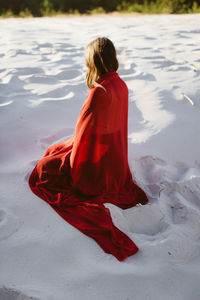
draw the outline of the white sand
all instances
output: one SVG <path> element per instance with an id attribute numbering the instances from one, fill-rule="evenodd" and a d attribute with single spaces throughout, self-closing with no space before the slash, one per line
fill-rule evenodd
<path id="1" fill-rule="evenodd" d="M 200 15 L 163 16 L 133 16 L 66 18 L 22 19 L 0 20 L 0 106 L 1 144 L 0 153 L 1 173 L 0 231 L 0 300 L 20 300 L 24 299 L 45 300 L 200 300 L 200 294 L 200 107 Z M 135 207 L 124 211 L 110 204 L 105 205 L 110 208 L 115 224 L 134 240 L 140 249 L 138 253 L 121 263 L 106 253 L 92 240 L 67 223 L 46 203 L 31 192 L 27 184 L 27 179 L 37 160 L 41 158 L 48 146 L 58 141 L 67 139 L 74 131 L 76 120 L 88 91 L 84 82 L 84 49 L 88 42 L 98 36 L 106 36 L 112 39 L 117 48 L 120 67 L 118 72 L 128 85 L 130 93 L 129 118 L 129 162 L 134 177 L 149 195 L 150 203 L 145 206 Z M 195 102 L 194 107 L 181 93 L 191 98 Z"/>

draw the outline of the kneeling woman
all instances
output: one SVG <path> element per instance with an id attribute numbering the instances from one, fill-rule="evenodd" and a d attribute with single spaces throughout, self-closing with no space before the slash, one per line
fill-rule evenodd
<path id="1" fill-rule="evenodd" d="M 118 64 L 115 47 L 108 38 L 98 38 L 87 45 L 85 59 L 87 68 L 86 81 L 90 91 L 84 103 L 77 121 L 74 135 L 68 140 L 51 146 L 47 150 L 43 158 L 38 162 L 29 179 L 29 185 L 33 192 L 51 205 L 61 217 L 88 236 L 93 238 L 105 252 L 113 255 L 121 261 L 137 252 L 138 248 L 133 241 L 113 224 L 109 209 L 105 207 L 104 203 L 111 203 L 124 209 L 132 207 L 139 203 L 144 204 L 148 202 L 146 195 L 133 181 L 127 160 L 127 128 L 128 106 L 128 89 L 125 83 L 117 74 Z"/>

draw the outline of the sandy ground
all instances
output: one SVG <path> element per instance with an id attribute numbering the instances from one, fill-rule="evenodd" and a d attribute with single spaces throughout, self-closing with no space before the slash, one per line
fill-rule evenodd
<path id="1" fill-rule="evenodd" d="M 133 17 L 135 16 L 114 16 L 63 18 L 0 19 L 0 124 L 1 128 L 0 139 L 0 196 L 0 300 L 6 300 L 129 300 L 200 300 L 200 163 L 199 155 L 200 143 L 200 49 L 199 42 L 200 38 L 199 15 L 166 15 Z M 150 201 L 148 205 L 123 210 L 111 204 L 106 204 L 110 209 L 115 224 L 135 241 L 140 249 L 138 253 L 122 262 L 107 254 L 91 239 L 81 233 L 58 216 L 47 203 L 36 197 L 30 190 L 27 183 L 28 177 L 36 162 L 42 156 L 49 145 L 68 138 L 73 134 L 78 114 L 88 92 L 84 79 L 86 69 L 84 65 L 84 47 L 97 36 L 107 36 L 113 41 L 117 49 L 120 66 L 118 72 L 129 88 L 129 163 L 135 180 L 148 194 Z"/>

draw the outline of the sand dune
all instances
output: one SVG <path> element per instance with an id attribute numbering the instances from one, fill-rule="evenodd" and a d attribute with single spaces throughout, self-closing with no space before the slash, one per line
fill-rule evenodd
<path id="1" fill-rule="evenodd" d="M 0 20 L 0 57 L 1 61 L 0 70 L 0 165 L 1 182 L 0 193 L 0 300 L 37 300 L 129 300 L 200 300 L 200 162 L 199 158 L 200 142 L 200 46 L 199 15 L 159 16 L 117 16 L 92 17 L 16 19 Z M 128 85 L 129 91 L 129 162 L 135 181 L 148 193 L 150 204 L 123 210 L 111 204 L 105 204 L 110 210 L 114 223 L 135 241 L 140 250 L 137 254 L 120 263 L 113 257 L 107 254 L 93 241 L 60 218 L 46 203 L 32 194 L 27 184 L 28 176 L 49 145 L 69 138 L 73 133 L 78 115 L 88 92 L 84 79 L 86 69 L 84 65 L 84 47 L 96 36 L 106 36 L 113 40 L 117 48 L 120 65 L 118 72 Z"/>

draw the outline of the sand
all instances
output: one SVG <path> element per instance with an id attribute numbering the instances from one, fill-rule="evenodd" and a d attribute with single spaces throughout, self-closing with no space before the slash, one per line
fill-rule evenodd
<path id="1" fill-rule="evenodd" d="M 199 157 L 200 143 L 200 44 L 200 15 L 125 16 L 110 16 L 62 18 L 0 19 L 0 127 L 0 184 L 0 300 L 6 300 L 152 300 L 200 300 L 200 161 Z M 127 84 L 129 89 L 129 131 L 128 136 L 129 162 L 134 179 L 146 192 L 150 200 L 149 204 L 123 210 L 111 204 L 105 204 L 110 209 L 114 223 L 139 245 L 140 251 L 135 255 L 122 262 L 117 261 L 115 257 L 107 254 L 91 239 L 84 235 L 57 215 L 50 206 L 32 193 L 27 184 L 28 177 L 37 161 L 51 144 L 67 139 L 73 134 L 77 118 L 88 91 L 84 79 L 86 69 L 84 65 L 84 48 L 90 41 L 99 36 L 107 36 L 113 41 L 117 49 L 120 66 L 118 73 Z"/>

